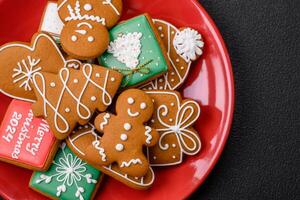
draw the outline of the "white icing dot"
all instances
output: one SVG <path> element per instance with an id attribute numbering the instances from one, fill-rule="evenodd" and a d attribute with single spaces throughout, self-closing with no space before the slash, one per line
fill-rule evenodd
<path id="1" fill-rule="evenodd" d="M 159 79 L 159 82 L 162 83 L 163 81 L 163 79 Z"/>
<path id="2" fill-rule="evenodd" d="M 124 150 L 124 146 L 121 144 L 117 144 L 115 147 L 116 150 L 119 151 L 123 151 Z"/>
<path id="3" fill-rule="evenodd" d="M 154 123 L 156 121 L 153 119 L 152 118 L 151 123 Z"/>
<path id="4" fill-rule="evenodd" d="M 168 120 L 171 122 L 173 122 L 173 119 L 171 118 Z"/>
<path id="5" fill-rule="evenodd" d="M 176 80 L 172 79 L 171 78 L 171 82 L 174 82 Z"/>
<path id="6" fill-rule="evenodd" d="M 92 96 L 91 99 L 91 101 L 94 101 L 92 102 L 96 101 L 97 98 L 94 96 Z"/>
<path id="7" fill-rule="evenodd" d="M 179 69 L 183 70 L 185 68 L 183 66 Z"/>
<path id="8" fill-rule="evenodd" d="M 127 100 L 128 104 L 130 104 L 130 105 L 134 104 L 135 101 L 134 100 L 132 97 L 129 97 Z"/>
<path id="9" fill-rule="evenodd" d="M 173 159 L 177 159 L 176 158 L 175 154 L 174 156 L 172 156 Z"/>
<path id="10" fill-rule="evenodd" d="M 53 89 L 56 85 L 54 82 L 51 82 L 50 85 Z"/>
<path id="11" fill-rule="evenodd" d="M 94 41 L 94 37 L 92 36 L 90 36 L 87 38 L 88 42 L 93 42 Z"/>
<path id="12" fill-rule="evenodd" d="M 127 123 L 124 124 L 124 129 L 128 131 L 131 130 L 131 124 Z"/>
<path id="13" fill-rule="evenodd" d="M 121 134 L 120 138 L 122 141 L 126 141 L 128 138 L 126 134 Z"/>
<path id="14" fill-rule="evenodd" d="M 114 82 L 115 80 L 114 76 L 113 78 L 112 76 L 111 81 Z"/>
<path id="15" fill-rule="evenodd" d="M 171 75 L 175 75 L 175 72 L 171 72 Z"/>
<path id="16" fill-rule="evenodd" d="M 65 112 L 68 113 L 70 112 L 70 108 L 65 108 Z"/>
<path id="17" fill-rule="evenodd" d="M 142 102 L 140 105 L 140 109 L 144 110 L 144 109 L 148 108 L 147 107 L 146 103 Z"/>
<path id="18" fill-rule="evenodd" d="M 162 26 L 160 26 L 157 28 L 161 31 L 163 29 Z"/>
<path id="19" fill-rule="evenodd" d="M 172 144 L 172 147 L 175 148 L 176 146 L 176 144 Z"/>
<path id="20" fill-rule="evenodd" d="M 152 100 L 153 104 L 155 101 L 153 98 Z"/>
<path id="21" fill-rule="evenodd" d="M 98 78 L 101 76 L 99 75 L 101 74 L 97 73 L 94 75 Z"/>
<path id="22" fill-rule="evenodd" d="M 137 24 L 138 27 L 142 26 L 140 25 L 142 24 Z"/>
<path id="23" fill-rule="evenodd" d="M 78 83 L 80 81 L 78 79 L 74 79 L 73 81 L 74 83 Z"/>
<path id="24" fill-rule="evenodd" d="M 162 90 L 164 89 L 163 86 L 160 86 L 159 89 Z"/>
<path id="25" fill-rule="evenodd" d="M 169 104 L 173 107 L 175 104 L 173 103 Z"/>
<path id="26" fill-rule="evenodd" d="M 77 41 L 77 36 L 73 35 L 72 34 L 71 39 L 73 42 Z"/>
<path id="27" fill-rule="evenodd" d="M 164 34 L 161 34 L 162 39 L 164 36 Z"/>
<path id="28" fill-rule="evenodd" d="M 178 59 L 176 59 L 177 64 L 180 60 Z"/>
<path id="29" fill-rule="evenodd" d="M 174 32 L 173 30 L 171 33 L 172 35 L 176 33 Z"/>
<path id="30" fill-rule="evenodd" d="M 88 11 L 92 10 L 92 5 L 90 4 L 85 4 L 84 6 L 84 10 Z"/>
<path id="31" fill-rule="evenodd" d="M 156 160 L 158 158 L 155 156 L 153 156 L 153 159 Z"/>
<path id="32" fill-rule="evenodd" d="M 141 77 L 145 75 L 144 74 L 140 74 Z"/>

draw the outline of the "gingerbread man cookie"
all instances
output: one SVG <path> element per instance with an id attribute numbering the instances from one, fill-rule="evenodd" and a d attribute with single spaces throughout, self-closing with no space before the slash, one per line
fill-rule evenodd
<path id="1" fill-rule="evenodd" d="M 197 31 L 191 28 L 181 28 L 179 29 L 170 23 L 166 21 L 158 19 L 153 19 L 153 23 L 154 23 L 165 46 L 167 50 L 168 58 L 171 64 L 171 66 L 166 74 L 156 79 L 141 86 L 142 89 L 147 90 L 174 90 L 178 88 L 183 84 L 187 77 L 189 73 L 191 65 L 198 58 L 203 54 L 204 42 L 201 34 Z"/>
<path id="2" fill-rule="evenodd" d="M 63 49 L 71 56 L 78 59 L 85 60 L 95 58 L 102 54 L 107 49 L 109 42 L 109 34 L 107 28 L 110 28 L 115 25 L 121 16 L 122 8 L 122 0 L 58 0 L 58 12 L 61 19 L 65 24 L 61 33 L 61 44 Z"/>
<path id="3" fill-rule="evenodd" d="M 37 73 L 33 75 L 34 89 L 38 101 L 33 104 L 33 112 L 37 117 L 44 116 L 56 137 L 61 140 L 66 138 L 72 131 L 78 123 L 82 125 L 87 124 L 96 109 L 100 111 L 105 111 L 110 104 L 120 85 L 122 80 L 122 74 L 96 65 L 84 64 L 78 70 L 71 68 L 64 68 L 60 70 L 59 74 L 41 73 Z"/>
<path id="4" fill-rule="evenodd" d="M 99 164 L 102 165 L 107 166 L 113 163 L 117 163 L 121 171 L 129 175 L 136 177 L 140 177 L 146 174 L 149 169 L 149 164 L 147 159 L 143 153 L 143 146 L 151 147 L 155 145 L 158 139 L 158 133 L 150 127 L 143 125 L 152 117 L 153 109 L 153 103 L 151 99 L 147 94 L 140 90 L 135 89 L 131 89 L 122 93 L 119 97 L 116 104 L 116 109 L 117 115 L 113 115 L 108 113 L 103 113 L 97 116 L 95 120 L 95 126 L 99 131 L 104 133 L 99 144 L 95 144 L 99 150 L 99 155 L 102 159 L 98 159 Z M 92 145 L 91 149 L 95 149 Z"/>

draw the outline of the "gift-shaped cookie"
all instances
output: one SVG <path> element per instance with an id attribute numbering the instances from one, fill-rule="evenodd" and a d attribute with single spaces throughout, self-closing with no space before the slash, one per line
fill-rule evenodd
<path id="1" fill-rule="evenodd" d="M 153 109 L 153 104 L 151 98 L 141 90 L 131 89 L 123 92 L 118 98 L 116 104 L 116 111 L 117 115 L 113 115 L 108 113 L 102 113 L 96 117 L 94 124 L 97 130 L 104 133 L 100 143 L 90 147 L 92 149 L 99 148 L 99 156 L 95 158 L 98 164 L 104 166 L 108 166 L 114 163 L 116 163 L 122 172 L 135 177 L 140 177 L 145 175 L 149 169 L 149 164 L 147 159 L 143 152 L 143 146 L 149 147 L 156 144 L 158 137 L 158 133 L 150 127 L 143 125 L 152 117 Z"/>
<path id="2" fill-rule="evenodd" d="M 101 55 L 107 48 L 109 41 L 108 29 L 115 25 L 121 16 L 122 8 L 122 0 L 87 0 L 83 1 L 77 0 L 58 0 L 58 12 L 61 19 L 65 25 L 64 26 L 61 32 L 61 39 L 60 37 L 61 44 L 66 53 L 67 53 L 74 58 L 85 60 L 95 58 Z"/>
<path id="3" fill-rule="evenodd" d="M 99 62 L 104 66 L 111 68 L 123 73 L 125 75 L 122 87 L 131 87 L 140 85 L 148 81 L 150 81 L 167 72 L 169 64 L 167 53 L 156 28 L 155 27 L 150 16 L 145 14 L 121 23 L 110 30 L 110 35 L 111 41 L 107 51 L 99 58 Z"/>
<path id="4" fill-rule="evenodd" d="M 197 58 L 203 54 L 203 50 L 204 44 L 201 34 L 195 30 L 190 28 L 181 28 L 179 29 L 170 23 L 163 20 L 158 19 L 154 19 L 153 21 L 167 50 L 168 57 L 171 64 L 169 69 L 167 73 L 160 77 L 140 87 L 146 90 L 174 90 L 180 87 L 185 81 L 190 70 L 191 65 Z"/>
<path id="5" fill-rule="evenodd" d="M 173 91 L 147 91 L 146 93 L 151 97 L 154 103 L 154 113 L 150 123 L 151 127 L 156 129 L 159 133 L 160 137 L 157 144 L 153 147 L 148 148 L 148 157 L 149 161 L 152 166 L 163 166 L 180 164 L 183 158 L 183 154 L 190 155 L 195 155 L 200 151 L 201 147 L 200 137 L 196 130 L 192 127 L 200 115 L 200 108 L 197 102 L 188 99 L 182 100 L 180 93 Z"/>
<path id="6" fill-rule="evenodd" d="M 37 99 L 33 106 L 33 111 L 36 116 L 43 116 L 49 124 L 55 136 L 59 139 L 65 139 L 68 135 L 75 127 L 77 123 L 83 125 L 87 123 L 96 109 L 99 111 L 105 111 L 110 104 L 121 83 L 122 78 L 122 74 L 96 65 L 84 64 L 78 70 L 71 68 L 64 68 L 60 70 L 59 74 L 41 73 L 37 73 L 33 76 L 34 88 Z"/>
<path id="7" fill-rule="evenodd" d="M 56 155 L 51 166 L 48 171 L 44 172 L 34 172 L 31 178 L 29 185 L 32 189 L 40 193 L 53 199 L 70 199 L 74 200 L 93 199 L 102 180 L 103 174 L 73 154 L 71 150 L 67 147 L 65 143 L 62 143 L 60 149 Z"/>
<path id="8" fill-rule="evenodd" d="M 108 166 L 102 166 L 96 161 L 102 158 L 100 154 L 98 146 L 101 142 L 101 138 L 97 132 L 93 124 L 86 124 L 88 125 L 77 127 L 77 129 L 73 131 L 73 133 L 68 137 L 67 142 L 68 147 L 80 158 L 102 172 L 125 184 L 126 185 L 131 187 L 135 189 L 146 189 L 152 186 L 155 178 L 154 172 L 150 166 L 149 169 L 145 176 L 139 177 L 133 177 L 126 174 L 121 171 L 117 164 L 112 164 Z"/>
<path id="9" fill-rule="evenodd" d="M 57 150 L 59 141 L 53 135 L 47 122 L 43 119 L 34 117 L 31 108 L 31 103 L 18 100 L 13 100 L 10 104 L 2 121 L 0 129 L 0 160 L 6 162 L 29 169 L 42 171 L 48 169 Z"/>
<path id="10" fill-rule="evenodd" d="M 36 33 L 32 38 L 31 44 L 24 43 L 20 42 L 9 43 L 4 45 L 0 48 L 0 92 L 1 92 L 11 97 L 27 101 L 32 101 L 36 100 L 33 90 L 32 78 L 35 73 L 40 72 L 58 73 L 60 69 L 67 66 L 67 63 L 64 58 L 55 42 L 52 37 L 44 33 Z"/>

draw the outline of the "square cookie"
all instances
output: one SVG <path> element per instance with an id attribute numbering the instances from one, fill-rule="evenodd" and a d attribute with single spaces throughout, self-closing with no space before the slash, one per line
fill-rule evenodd
<path id="1" fill-rule="evenodd" d="M 117 70 L 125 75 L 122 86 L 125 87 L 131 87 L 140 85 L 146 82 L 150 81 L 167 72 L 170 65 L 165 48 L 150 16 L 146 14 L 144 14 L 119 24 L 110 30 L 110 37 L 111 41 L 107 51 L 99 59 L 99 61 L 103 66 Z"/>
<path id="2" fill-rule="evenodd" d="M 73 200 L 78 199 L 80 200 L 87 199 L 85 200 L 92 199 L 96 193 L 101 181 L 103 176 L 101 172 L 97 170 L 79 158 L 67 147 L 65 143 L 61 144 L 60 149 L 56 155 L 54 160 L 51 166 L 47 172 L 34 172 L 31 178 L 29 185 L 32 189 L 44 195 L 53 199 L 64 199 L 66 200 L 71 199 Z"/>
<path id="3" fill-rule="evenodd" d="M 13 100 L 10 104 L 5 115 L 0 128 L 0 160 L 6 162 L 29 169 L 42 171 L 48 169 L 55 154 L 58 148 L 58 142 L 50 130 L 49 126 L 44 119 L 34 117 L 31 107 L 31 103 L 18 100 Z"/>

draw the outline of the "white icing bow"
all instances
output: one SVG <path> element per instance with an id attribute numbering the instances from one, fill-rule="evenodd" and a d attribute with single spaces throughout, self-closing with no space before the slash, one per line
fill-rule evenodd
<path id="1" fill-rule="evenodd" d="M 182 152 L 189 155 L 193 155 L 199 151 L 200 149 L 200 141 L 198 136 L 193 132 L 187 129 L 197 120 L 198 117 L 194 117 L 193 115 L 195 111 L 193 106 L 191 105 L 186 105 L 189 104 L 193 104 L 198 107 L 200 107 L 195 102 L 191 101 L 187 101 L 182 105 L 180 106 L 176 115 L 176 120 L 174 125 L 170 125 L 166 123 L 162 120 L 161 115 L 164 117 L 167 116 L 168 112 L 168 107 L 165 105 L 160 106 L 157 111 L 157 117 L 159 121 L 165 128 L 155 129 L 159 132 L 162 132 L 158 143 L 160 148 L 163 150 L 167 150 L 170 146 L 167 144 L 162 145 L 162 141 L 167 135 L 175 133 L 176 136 L 181 147 L 184 146 L 184 148 L 181 148 Z M 192 147 L 191 147 L 186 143 L 186 139 L 187 139 L 193 143 Z M 189 110 L 190 110 L 189 114 L 185 117 L 185 116 L 188 111 Z M 199 141 L 196 142 L 195 139 Z M 192 135 L 193 137 L 189 136 Z M 185 150 L 187 149 L 188 151 Z"/>

